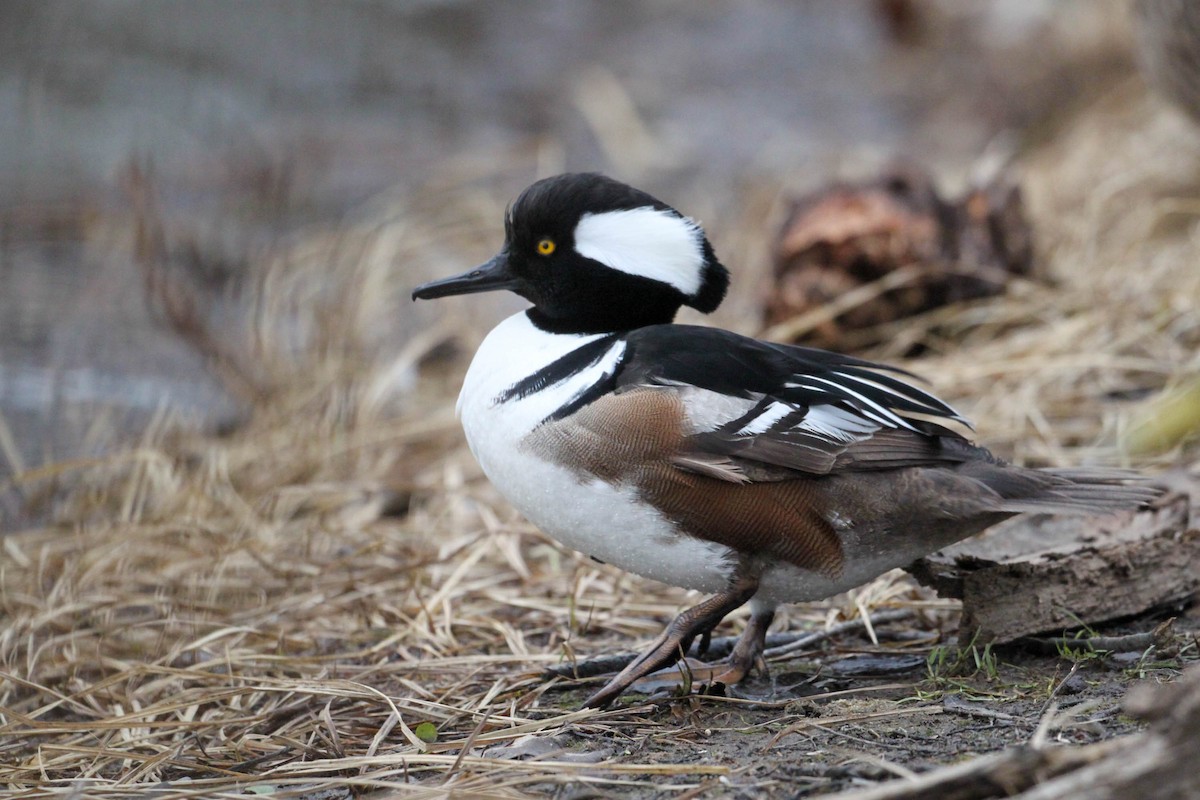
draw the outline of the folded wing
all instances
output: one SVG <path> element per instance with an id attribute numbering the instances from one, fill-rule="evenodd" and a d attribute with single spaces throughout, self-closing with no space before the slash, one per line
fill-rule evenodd
<path id="1" fill-rule="evenodd" d="M 678 468 L 733 482 L 775 481 L 842 471 L 878 470 L 953 463 L 991 457 L 941 422 L 968 423 L 947 403 L 901 379 L 904 371 L 825 351 L 763 342 L 717 329 L 672 325 L 644 328 L 629 334 L 626 358 L 615 378 L 618 393 L 638 387 L 659 387 L 680 392 L 691 426 L 684 451 L 675 458 Z"/>

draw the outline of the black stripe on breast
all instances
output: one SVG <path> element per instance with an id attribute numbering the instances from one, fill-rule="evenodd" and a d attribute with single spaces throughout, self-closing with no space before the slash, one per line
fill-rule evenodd
<path id="1" fill-rule="evenodd" d="M 619 338 L 619 334 L 611 334 L 579 347 L 510 386 L 497 396 L 496 402 L 500 403 L 523 398 L 564 381 L 598 363 Z M 579 393 L 549 416 L 547 420 L 563 419 L 615 387 L 615 374 L 619 364 L 594 383 Z"/>
<path id="2" fill-rule="evenodd" d="M 580 392 L 546 418 L 543 422 L 556 421 L 567 417 L 606 394 L 615 391 L 616 387 L 615 374 L 619 365 L 619 361 L 612 371 L 606 373 L 590 386 Z"/>

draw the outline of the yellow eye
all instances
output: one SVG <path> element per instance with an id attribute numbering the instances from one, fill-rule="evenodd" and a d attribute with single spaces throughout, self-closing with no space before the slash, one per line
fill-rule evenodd
<path id="1" fill-rule="evenodd" d="M 551 255 L 556 249 L 556 244 L 551 238 L 544 238 L 537 242 L 536 248 L 539 255 L 547 256 Z"/>

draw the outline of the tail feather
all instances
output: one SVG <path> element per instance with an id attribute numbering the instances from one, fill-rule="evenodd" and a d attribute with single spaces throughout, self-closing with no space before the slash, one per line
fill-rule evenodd
<path id="1" fill-rule="evenodd" d="M 1035 490 L 1021 494 L 1005 492 L 1003 487 L 992 486 L 1005 497 L 1000 509 L 1016 513 L 1030 512 L 1080 515 L 1108 513 L 1145 506 L 1163 494 L 1166 489 L 1151 483 L 1148 478 L 1130 470 L 1095 468 L 1071 468 L 1065 469 L 1021 470 L 1022 476 L 1030 479 L 1024 488 Z"/>

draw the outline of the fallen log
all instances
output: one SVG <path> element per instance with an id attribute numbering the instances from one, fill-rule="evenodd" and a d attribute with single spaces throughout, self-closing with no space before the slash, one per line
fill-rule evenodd
<path id="1" fill-rule="evenodd" d="M 1003 643 L 1039 633 L 1055 633 L 1186 601 L 1200 591 L 1200 529 L 1190 528 L 1190 494 L 1174 490 L 1150 508 L 1100 518 L 1031 516 L 1018 517 L 982 535 L 919 560 L 907 569 L 922 583 L 933 587 L 939 594 L 963 600 L 961 639 L 981 643 Z"/>

